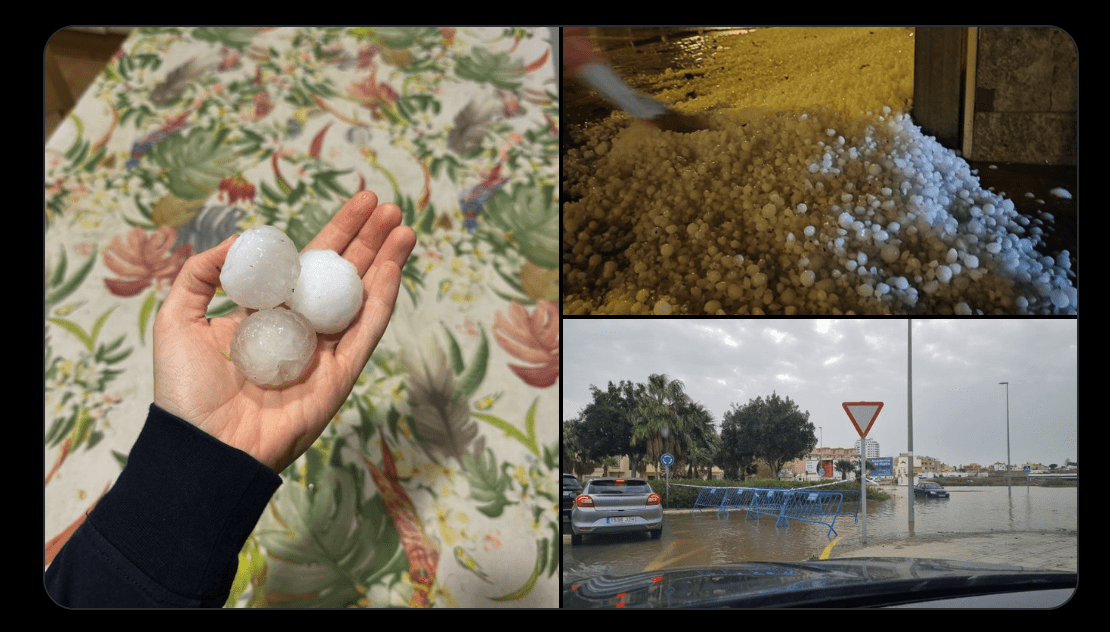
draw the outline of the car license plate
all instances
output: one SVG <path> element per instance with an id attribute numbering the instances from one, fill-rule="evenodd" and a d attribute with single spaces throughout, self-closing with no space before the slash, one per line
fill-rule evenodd
<path id="1" fill-rule="evenodd" d="M 607 524 L 630 523 L 636 522 L 634 517 L 611 517 L 607 519 Z"/>

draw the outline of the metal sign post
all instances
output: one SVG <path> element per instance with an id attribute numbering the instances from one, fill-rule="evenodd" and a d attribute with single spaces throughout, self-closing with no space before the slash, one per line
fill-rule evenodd
<path id="1" fill-rule="evenodd" d="M 669 468 L 674 462 L 674 457 L 669 453 L 664 453 L 660 459 L 661 464 L 666 467 L 666 471 L 665 475 L 666 479 L 666 489 L 665 494 L 666 498 L 665 503 L 669 505 Z"/>
<path id="2" fill-rule="evenodd" d="M 861 475 L 860 479 L 861 483 L 860 501 L 862 532 L 861 543 L 865 545 L 867 541 L 866 520 L 866 459 L 865 454 L 866 444 L 863 439 L 865 435 L 861 435 L 861 447 L 860 449 L 861 463 L 860 471 Z"/>
<path id="3" fill-rule="evenodd" d="M 860 471 L 861 490 L 860 497 L 860 508 L 862 529 L 861 543 L 866 545 L 866 436 L 883 406 L 883 402 L 844 402 L 842 405 L 861 438 L 860 447 L 861 466 Z"/>

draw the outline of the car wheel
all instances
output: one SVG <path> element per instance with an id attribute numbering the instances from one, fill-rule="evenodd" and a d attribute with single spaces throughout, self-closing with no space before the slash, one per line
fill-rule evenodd
<path id="1" fill-rule="evenodd" d="M 661 539 L 662 529 L 658 529 L 660 530 L 655 530 L 651 531 L 651 538 L 654 539 Z"/>
<path id="2" fill-rule="evenodd" d="M 582 534 L 572 534 L 571 539 L 571 545 L 580 545 L 582 542 Z"/>

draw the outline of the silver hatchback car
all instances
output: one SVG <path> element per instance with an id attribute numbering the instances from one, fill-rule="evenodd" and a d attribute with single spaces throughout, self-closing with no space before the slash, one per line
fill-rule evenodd
<path id="1" fill-rule="evenodd" d="M 571 515 L 572 545 L 581 544 L 583 534 L 634 532 L 650 532 L 653 539 L 661 537 L 663 525 L 663 510 L 660 496 L 654 492 L 645 479 L 601 478 L 589 481 L 576 499 Z"/>

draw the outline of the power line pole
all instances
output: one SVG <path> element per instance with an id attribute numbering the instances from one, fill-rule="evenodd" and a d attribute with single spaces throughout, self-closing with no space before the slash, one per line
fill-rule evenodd
<path id="1" fill-rule="evenodd" d="M 908 498 L 908 528 L 911 536 L 914 532 L 914 511 L 915 497 L 913 479 L 913 441 L 912 418 L 912 319 L 908 319 L 908 369 L 907 373 L 908 379 L 908 461 L 909 465 L 908 469 L 909 475 L 907 486 Z"/>
<path id="2" fill-rule="evenodd" d="M 1008 381 L 1006 382 L 1001 382 L 998 384 L 1006 384 L 1006 390 L 1007 430 L 1007 459 L 1006 474 L 1008 493 L 1012 499 L 1010 464 L 1010 443 L 1009 430 L 1008 407 Z"/>

